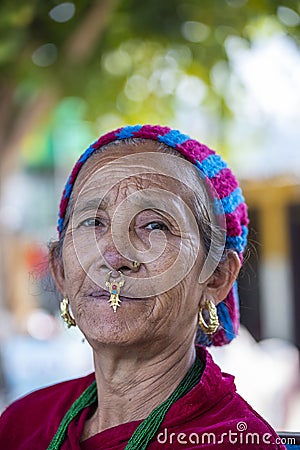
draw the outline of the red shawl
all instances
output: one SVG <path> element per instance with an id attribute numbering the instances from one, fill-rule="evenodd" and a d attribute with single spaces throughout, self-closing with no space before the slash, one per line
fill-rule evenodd
<path id="1" fill-rule="evenodd" d="M 277 435 L 267 422 L 246 403 L 236 392 L 233 376 L 221 372 L 205 348 L 197 347 L 198 356 L 205 362 L 205 369 L 199 383 L 187 394 L 172 405 L 165 418 L 157 434 L 148 446 L 149 450 L 211 449 L 227 448 L 237 449 L 285 449 Z M 4 450 L 45 450 L 55 434 L 63 417 L 72 404 L 94 379 L 94 373 L 85 377 L 61 383 L 36 391 L 17 401 L 7 408 L 0 418 L 0 448 Z M 107 429 L 80 443 L 80 439 L 85 421 L 92 409 L 87 407 L 69 426 L 67 436 L 61 450 L 123 450 L 140 421 L 126 423 Z"/>

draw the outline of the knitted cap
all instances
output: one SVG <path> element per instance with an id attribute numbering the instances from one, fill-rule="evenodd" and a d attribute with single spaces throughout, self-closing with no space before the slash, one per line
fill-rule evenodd
<path id="1" fill-rule="evenodd" d="M 67 206 L 78 174 L 87 159 L 99 148 L 114 141 L 133 138 L 149 139 L 163 143 L 176 150 L 195 166 L 207 183 L 213 187 L 212 191 L 216 193 L 224 211 L 226 222 L 226 242 L 225 247 L 236 251 L 241 261 L 243 260 L 243 254 L 247 243 L 248 223 L 247 207 L 240 187 L 235 177 L 222 158 L 211 149 L 177 130 L 173 130 L 169 128 L 156 125 L 135 125 L 116 129 L 102 136 L 87 149 L 77 161 L 65 186 L 60 204 L 58 224 L 58 233 L 60 238 L 63 227 Z M 200 328 L 197 337 L 199 343 L 208 346 L 212 345 L 219 346 L 229 343 L 237 334 L 239 325 L 239 303 L 236 282 L 228 295 L 217 307 L 220 325 L 217 331 L 212 335 L 206 335 Z"/>

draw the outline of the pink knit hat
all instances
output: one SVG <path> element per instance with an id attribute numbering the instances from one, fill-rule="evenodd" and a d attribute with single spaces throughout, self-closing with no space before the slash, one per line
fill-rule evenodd
<path id="1" fill-rule="evenodd" d="M 60 238 L 63 227 L 67 207 L 75 181 L 81 168 L 90 156 L 99 148 L 114 141 L 133 138 L 149 139 L 163 143 L 176 150 L 195 166 L 207 183 L 213 187 L 212 191 L 216 193 L 224 211 L 226 222 L 226 242 L 225 247 L 236 251 L 242 261 L 245 248 L 247 243 L 248 223 L 247 207 L 240 187 L 235 177 L 222 158 L 211 149 L 177 130 L 173 130 L 169 128 L 156 125 L 136 125 L 123 127 L 103 135 L 84 152 L 76 163 L 66 184 L 60 204 L 58 224 L 58 233 Z M 239 303 L 236 282 L 228 295 L 217 307 L 220 326 L 213 335 L 207 335 L 199 328 L 197 339 L 200 344 L 220 346 L 228 343 L 238 334 L 239 320 Z"/>

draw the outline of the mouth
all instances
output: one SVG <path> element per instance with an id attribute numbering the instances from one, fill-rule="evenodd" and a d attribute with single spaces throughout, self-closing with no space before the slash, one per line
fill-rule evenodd
<path id="1" fill-rule="evenodd" d="M 98 300 L 104 300 L 108 301 L 110 298 L 110 294 L 108 291 L 102 290 L 95 290 L 97 291 L 93 291 L 88 294 L 88 297 Z M 130 297 L 119 295 L 119 299 L 122 301 L 140 301 L 145 300 L 144 298 Z"/>
<path id="2" fill-rule="evenodd" d="M 88 293 L 88 297 L 97 298 L 107 298 L 107 300 L 110 296 L 109 292 L 104 290 L 96 290 Z"/>

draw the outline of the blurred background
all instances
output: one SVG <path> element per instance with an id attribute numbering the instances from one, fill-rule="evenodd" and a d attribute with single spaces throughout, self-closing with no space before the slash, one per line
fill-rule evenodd
<path id="1" fill-rule="evenodd" d="M 300 392 L 299 369 L 300 327 L 300 2 L 295 0 L 108 0 L 71 2 L 28 0 L 2 0 L 0 7 L 0 162 L 0 246 L 0 411 L 12 400 L 38 387 L 89 372 L 93 367 L 90 349 L 78 330 L 65 330 L 58 313 L 58 300 L 49 281 L 47 271 L 47 243 L 56 238 L 56 223 L 59 200 L 67 176 L 76 159 L 93 140 L 106 131 L 125 124 L 156 123 L 177 128 L 218 150 L 233 169 L 240 180 L 250 209 L 250 242 L 247 260 L 240 276 L 241 334 L 228 348 L 211 350 L 224 371 L 235 373 L 238 390 L 278 430 L 300 431 Z"/>

